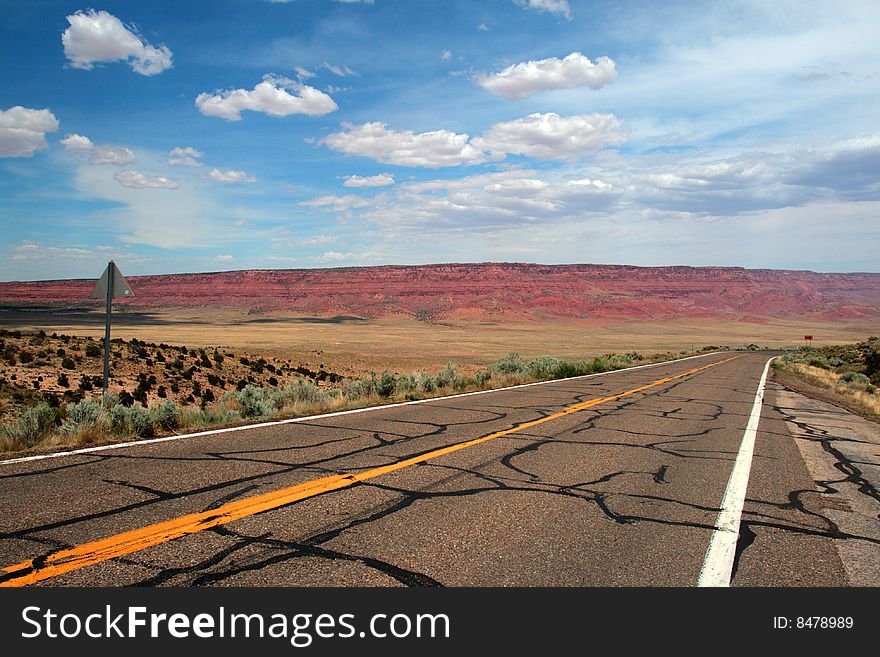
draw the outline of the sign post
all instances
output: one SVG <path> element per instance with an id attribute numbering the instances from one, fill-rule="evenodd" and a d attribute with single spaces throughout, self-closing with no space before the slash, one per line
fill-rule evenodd
<path id="1" fill-rule="evenodd" d="M 103 371 L 102 404 L 105 403 L 108 390 L 109 374 L 110 337 L 112 304 L 112 298 L 132 298 L 134 294 L 114 261 L 110 261 L 91 294 L 91 298 L 106 298 L 106 311 Z"/>
<path id="2" fill-rule="evenodd" d="M 804 337 L 805 343 L 810 347 L 813 339 L 813 336 L 811 335 L 805 335 Z"/>

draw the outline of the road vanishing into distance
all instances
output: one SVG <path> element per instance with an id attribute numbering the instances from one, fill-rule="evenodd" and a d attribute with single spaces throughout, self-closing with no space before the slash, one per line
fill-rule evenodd
<path id="1" fill-rule="evenodd" d="M 775 399 L 781 387 L 761 384 L 772 353 L 744 352 L 715 354 L 593 376 L 151 442 L 47 458 L 0 463 L 0 584 L 7 586 L 305 586 L 536 586 L 694 586 L 720 563 L 720 577 L 709 584 L 742 586 L 847 585 L 846 573 L 833 543 L 836 531 L 808 502 L 816 488 Z M 747 451 L 750 419 L 755 453 Z M 742 525 L 735 497 L 739 485 Z"/>

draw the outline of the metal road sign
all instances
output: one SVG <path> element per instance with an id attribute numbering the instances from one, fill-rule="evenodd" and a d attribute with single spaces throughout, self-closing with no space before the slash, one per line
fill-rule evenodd
<path id="1" fill-rule="evenodd" d="M 112 298 L 120 298 L 133 297 L 134 294 L 114 261 L 110 261 L 91 294 L 91 298 L 106 298 L 106 314 L 104 348 L 102 403 L 106 401 L 108 389 L 109 379 L 110 335 L 111 326 Z"/>
<path id="2" fill-rule="evenodd" d="M 97 298 L 104 299 L 108 297 L 108 278 L 112 278 L 112 291 L 111 298 L 130 298 L 135 296 L 115 262 L 111 261 L 96 285 L 91 294 L 91 298 Z"/>

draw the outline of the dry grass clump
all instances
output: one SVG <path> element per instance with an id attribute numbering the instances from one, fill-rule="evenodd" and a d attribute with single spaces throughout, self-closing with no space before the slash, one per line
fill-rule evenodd
<path id="1" fill-rule="evenodd" d="M 877 393 L 877 387 L 871 383 L 865 375 L 849 371 L 838 373 L 820 366 L 797 362 L 787 362 L 783 360 L 781 366 L 784 370 L 794 374 L 812 385 L 831 390 L 859 406 L 869 415 L 880 417 L 880 397 Z"/>

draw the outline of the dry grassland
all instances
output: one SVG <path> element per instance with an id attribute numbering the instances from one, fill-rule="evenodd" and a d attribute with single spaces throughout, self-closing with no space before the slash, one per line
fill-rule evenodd
<path id="1" fill-rule="evenodd" d="M 216 309 L 151 310 L 142 313 L 128 308 L 114 314 L 113 337 L 202 348 L 221 346 L 284 358 L 316 370 L 319 365 L 348 376 L 359 376 L 371 370 L 405 372 L 436 369 L 451 360 L 467 371 L 484 365 L 513 350 L 529 358 L 548 354 L 569 359 L 632 351 L 649 353 L 698 349 L 705 345 L 738 347 L 754 343 L 763 347 L 798 346 L 806 334 L 814 335 L 814 345 L 857 342 L 880 332 L 879 323 L 836 323 L 795 320 L 770 320 L 761 323 L 712 319 L 645 321 L 608 323 L 553 319 L 529 322 L 444 322 L 428 324 L 407 318 L 368 320 L 356 318 L 308 318 L 277 314 L 251 315 L 240 311 Z M 0 328 L 99 337 L 103 335 L 103 313 L 59 313 L 0 311 Z"/>

